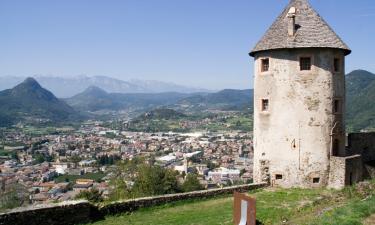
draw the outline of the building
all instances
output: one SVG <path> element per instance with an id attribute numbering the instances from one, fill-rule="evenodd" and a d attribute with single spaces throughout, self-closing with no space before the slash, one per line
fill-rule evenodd
<path id="1" fill-rule="evenodd" d="M 77 191 L 77 192 L 86 190 L 90 190 L 92 187 L 94 183 L 94 180 L 88 179 L 77 179 L 74 185 L 73 186 L 73 191 Z"/>
<path id="2" fill-rule="evenodd" d="M 207 180 L 209 180 L 215 183 L 224 183 L 228 181 L 234 182 L 240 180 L 240 170 L 234 169 L 230 169 L 222 167 L 213 171 L 209 171 L 208 173 Z"/>
<path id="3" fill-rule="evenodd" d="M 272 185 L 284 187 L 324 187 L 328 186 L 339 188 L 346 184 L 355 182 L 362 179 L 361 155 L 348 155 L 345 144 L 346 139 L 344 117 L 345 107 L 345 57 L 352 52 L 349 48 L 311 6 L 307 0 L 292 0 L 249 54 L 255 59 L 254 98 L 254 182 L 268 182 Z"/>

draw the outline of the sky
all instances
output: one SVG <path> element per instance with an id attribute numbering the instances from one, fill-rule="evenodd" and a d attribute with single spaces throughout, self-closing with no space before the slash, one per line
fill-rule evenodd
<path id="1" fill-rule="evenodd" d="M 244 89 L 253 87 L 253 60 L 248 54 L 290 0 L 59 0 L 0 0 L 0 76 L 23 76 L 42 75 L 53 76 L 102 75 L 127 80 L 132 79 L 157 80 L 171 82 L 188 86 L 212 89 L 235 88 Z M 310 0 L 311 4 L 353 51 L 351 55 L 347 57 L 346 70 L 363 69 L 375 72 L 375 0 Z"/>

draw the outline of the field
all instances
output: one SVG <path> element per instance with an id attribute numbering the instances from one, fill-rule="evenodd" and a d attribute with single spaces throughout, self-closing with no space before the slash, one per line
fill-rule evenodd
<path id="1" fill-rule="evenodd" d="M 69 182 L 76 183 L 74 182 L 78 179 L 91 179 L 96 181 L 98 182 L 106 175 L 103 173 L 86 173 L 88 174 L 80 175 L 62 175 L 55 178 L 55 182 L 59 183 L 68 181 Z"/>
<path id="2" fill-rule="evenodd" d="M 259 224 L 293 224 L 300 225 L 304 224 L 321 225 L 341 225 L 372 224 L 375 215 L 375 182 L 373 182 L 364 187 L 353 187 L 347 188 L 342 191 L 338 191 L 318 189 L 290 189 L 286 190 L 276 189 L 267 189 L 256 192 L 248 193 L 257 199 L 257 217 Z M 108 217 L 105 220 L 96 222 L 92 225 L 172 225 L 176 224 L 181 225 L 217 225 L 232 224 L 232 207 L 233 201 L 232 197 L 228 196 L 209 200 L 186 201 L 155 207 L 142 209 L 130 214 L 126 214 Z"/>

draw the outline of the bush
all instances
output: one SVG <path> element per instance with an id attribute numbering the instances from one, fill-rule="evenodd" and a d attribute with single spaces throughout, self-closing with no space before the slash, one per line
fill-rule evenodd
<path id="1" fill-rule="evenodd" d="M 98 203 L 103 201 L 102 193 L 98 190 L 94 188 L 93 189 L 86 191 L 82 191 L 74 198 L 77 199 L 85 199 L 89 201 L 90 202 L 94 203 Z"/>
<path id="2" fill-rule="evenodd" d="M 195 174 L 189 173 L 186 177 L 186 179 L 184 183 L 182 184 L 181 189 L 185 192 L 189 192 L 193 191 L 202 190 L 203 188 L 198 179 L 197 175 Z"/>

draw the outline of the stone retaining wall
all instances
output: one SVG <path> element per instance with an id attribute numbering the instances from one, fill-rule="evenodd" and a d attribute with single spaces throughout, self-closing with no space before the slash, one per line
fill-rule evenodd
<path id="1" fill-rule="evenodd" d="M 233 194 L 233 192 L 246 192 L 252 190 L 261 188 L 266 186 L 266 183 L 262 183 L 260 184 L 252 184 L 236 186 L 217 189 L 198 191 L 185 193 L 156 196 L 152 197 L 140 198 L 132 200 L 128 200 L 110 203 L 103 206 L 99 208 L 100 212 L 105 215 L 111 215 L 120 213 L 129 212 L 136 210 L 140 208 L 161 205 L 167 203 L 174 202 L 182 200 L 201 199 L 213 197 L 228 194 Z"/>
<path id="2" fill-rule="evenodd" d="M 40 225 L 44 224 L 53 225 L 66 225 L 83 224 L 88 223 L 102 219 L 107 215 L 112 215 L 122 213 L 131 212 L 144 207 L 149 207 L 182 200 L 199 199 L 209 198 L 222 195 L 231 194 L 235 191 L 240 192 L 244 192 L 265 187 L 267 183 L 263 183 L 259 184 L 251 184 L 229 187 L 218 189 L 207 190 L 176 194 L 150 197 L 114 202 L 100 206 L 93 205 L 87 201 L 74 201 L 55 204 L 42 205 L 25 208 L 19 208 L 6 213 L 0 214 L 0 225 Z"/>
<path id="3" fill-rule="evenodd" d="M 101 215 L 98 210 L 98 208 L 87 201 L 72 201 L 70 202 L 65 202 L 57 204 L 50 204 L 40 205 L 32 207 L 23 208 L 19 208 L 3 214 L 0 214 L 0 225 L 41 225 L 45 224 L 52 225 L 69 225 L 89 223 L 100 219 Z"/>

